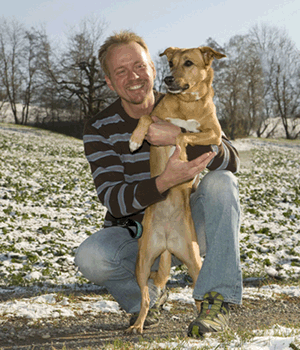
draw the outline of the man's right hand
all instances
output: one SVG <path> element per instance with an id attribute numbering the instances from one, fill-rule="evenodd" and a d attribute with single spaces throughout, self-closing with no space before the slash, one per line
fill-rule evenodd
<path id="1" fill-rule="evenodd" d="M 162 193 L 176 185 L 192 180 L 193 178 L 205 169 L 211 160 L 215 157 L 216 153 L 212 152 L 206 153 L 191 161 L 185 162 L 179 159 L 181 148 L 177 145 L 173 154 L 169 159 L 167 163 L 166 167 L 162 174 L 156 178 L 156 185 L 159 192 Z"/>
<path id="2" fill-rule="evenodd" d="M 181 132 L 181 128 L 169 122 L 164 120 L 162 120 L 155 116 L 152 116 L 153 123 L 150 125 L 147 134 L 145 138 L 151 145 L 158 146 L 164 146 L 175 145 L 176 143 L 176 138 Z"/>

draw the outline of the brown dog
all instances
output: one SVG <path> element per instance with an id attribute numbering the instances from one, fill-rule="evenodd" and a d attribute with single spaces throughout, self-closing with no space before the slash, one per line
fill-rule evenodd
<path id="1" fill-rule="evenodd" d="M 173 254 L 186 265 L 195 285 L 201 266 L 201 261 L 199 247 L 189 204 L 192 185 L 193 180 L 171 188 L 166 199 L 150 206 L 146 209 L 143 221 L 144 232 L 139 241 L 139 249 L 136 268 L 136 277 L 141 290 L 141 309 L 135 324 L 128 329 L 128 333 L 136 332 L 142 333 L 145 319 L 149 309 L 149 292 L 147 284 L 149 278 L 153 279 L 155 285 L 161 290 L 167 282 L 171 266 L 171 254 Z M 214 58 L 220 59 L 226 56 L 208 47 L 203 47 L 191 49 L 180 49 L 170 47 L 162 54 L 167 56 L 171 70 L 172 76 L 165 79 L 169 91 L 151 114 L 186 129 L 186 133 L 180 133 L 175 142 L 181 146 L 180 160 L 187 161 L 186 150 L 187 144 L 193 145 L 221 145 L 221 128 L 217 118 L 213 97 L 214 93 L 212 88 L 213 72 L 211 65 Z M 170 155 L 171 146 L 160 147 L 150 146 L 150 163 L 151 177 L 160 175 L 164 170 Z M 150 116 L 146 116 L 140 118 L 138 125 L 131 136 L 130 145 L 131 152 L 137 149 L 141 146 L 152 120 Z M 150 272 L 151 267 L 158 255 L 160 258 L 159 268 L 157 272 Z M 201 302 L 196 302 L 198 310 Z"/>

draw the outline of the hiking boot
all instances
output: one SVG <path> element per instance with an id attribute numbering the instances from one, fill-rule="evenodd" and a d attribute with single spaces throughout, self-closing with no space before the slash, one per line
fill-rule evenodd
<path id="1" fill-rule="evenodd" d="M 144 324 L 144 328 L 150 328 L 155 327 L 159 324 L 160 320 L 160 311 L 165 302 L 167 301 L 168 297 L 168 291 L 166 287 L 161 291 L 161 294 L 159 298 L 154 305 L 149 311 L 146 317 Z M 133 313 L 131 317 L 129 322 L 131 327 L 134 324 L 138 317 L 139 313 Z"/>
<path id="2" fill-rule="evenodd" d="M 188 336 L 198 338 L 202 338 L 205 333 L 214 332 L 219 332 L 224 330 L 228 327 L 229 319 L 229 308 L 228 303 L 224 302 L 224 299 L 222 295 L 216 292 L 210 292 L 204 295 L 204 299 L 201 305 L 201 310 L 197 318 L 189 325 L 188 332 Z"/>

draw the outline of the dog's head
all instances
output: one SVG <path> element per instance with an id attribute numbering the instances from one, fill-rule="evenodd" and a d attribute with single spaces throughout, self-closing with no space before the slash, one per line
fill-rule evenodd
<path id="1" fill-rule="evenodd" d="M 211 85 L 213 74 L 211 64 L 214 58 L 219 59 L 227 56 L 216 51 L 209 47 L 202 47 L 190 49 L 181 49 L 172 47 L 168 47 L 160 56 L 166 55 L 168 60 L 172 75 L 165 78 L 165 82 L 169 92 L 175 94 L 185 92 L 198 93 L 201 83 L 206 80 L 208 85 Z"/>

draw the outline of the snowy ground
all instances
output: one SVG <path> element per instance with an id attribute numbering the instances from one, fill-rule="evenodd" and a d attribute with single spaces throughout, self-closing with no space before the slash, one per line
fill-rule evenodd
<path id="1" fill-rule="evenodd" d="M 0 124 L 0 294 L 13 296 L 31 290 L 40 292 L 40 296 L 28 299 L 15 299 L 0 303 L 0 325 L 8 317 L 14 316 L 30 318 L 34 320 L 41 318 L 71 317 L 87 311 L 92 313 L 107 312 L 120 312 L 118 305 L 113 301 L 98 297 L 83 297 L 75 302 L 65 297 L 59 297 L 59 290 L 84 290 L 97 288 L 86 281 L 76 270 L 73 263 L 74 253 L 78 245 L 89 235 L 101 228 L 105 211 L 96 197 L 88 165 L 84 157 L 82 141 L 45 131 Z M 300 280 L 300 143 L 284 143 L 278 144 L 251 139 L 234 141 L 235 145 L 240 152 L 243 160 L 239 175 L 241 204 L 243 211 L 243 216 L 240 239 L 241 260 L 245 279 L 274 276 L 287 280 Z M 300 342 L 300 330 L 278 327 L 263 333 L 257 330 L 257 336 L 241 346 L 238 338 L 231 341 L 230 349 L 288 349 L 291 343 Z M 273 297 L 278 294 L 300 297 L 299 282 L 296 287 L 287 283 L 283 286 L 272 285 L 259 288 L 244 288 L 244 298 Z M 193 302 L 191 290 L 187 288 L 171 294 L 170 299 L 175 299 L 185 303 Z M 205 339 L 207 349 L 223 348 L 216 339 Z M 181 349 L 191 349 L 197 346 L 194 339 L 179 345 Z M 177 347 L 175 340 L 173 344 L 159 344 L 161 349 L 168 345 L 170 349 Z M 253 162 L 247 161 L 250 151 L 253 155 Z M 173 269 L 171 280 L 176 280 L 176 273 Z"/>

